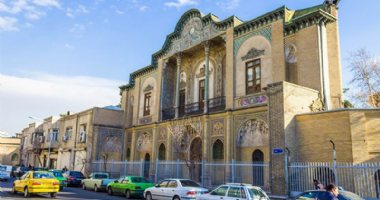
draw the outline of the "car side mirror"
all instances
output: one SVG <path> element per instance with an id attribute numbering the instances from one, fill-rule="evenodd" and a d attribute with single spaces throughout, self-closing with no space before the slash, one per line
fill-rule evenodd
<path id="1" fill-rule="evenodd" d="M 158 184 L 156 184 L 155 187 L 160 187 L 160 185 Z"/>

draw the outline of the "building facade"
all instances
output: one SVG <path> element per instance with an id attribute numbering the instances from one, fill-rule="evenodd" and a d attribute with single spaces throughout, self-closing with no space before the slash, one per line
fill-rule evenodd
<path id="1" fill-rule="evenodd" d="M 0 164 L 5 165 L 18 165 L 20 161 L 20 148 L 21 138 L 17 137 L 0 137 Z"/>
<path id="2" fill-rule="evenodd" d="M 271 190 L 274 194 L 285 194 L 285 153 L 274 154 L 274 149 L 286 150 L 292 154 L 290 161 L 312 160 L 313 150 L 306 145 L 308 140 L 319 136 L 320 142 L 314 146 L 326 145 L 332 138 L 339 142 L 339 138 L 359 133 L 346 127 L 341 135 L 332 135 L 327 129 L 336 126 L 330 122 L 324 131 L 309 130 L 310 123 L 318 126 L 318 117 L 326 115 L 333 119 L 335 112 L 320 112 L 342 109 L 342 87 L 337 4 L 327 1 L 320 5 L 300 10 L 291 10 L 285 6 L 248 21 L 243 21 L 233 16 L 221 21 L 212 14 L 204 15 L 193 8 L 182 15 L 175 27 L 173 32 L 168 35 L 161 50 L 152 55 L 152 64 L 132 73 L 128 84 L 121 87 L 122 105 L 124 112 L 125 134 L 125 147 L 123 160 L 144 160 L 148 162 L 159 160 L 184 160 L 192 162 L 220 162 L 229 163 L 233 161 L 269 163 Z M 337 113 L 346 117 L 358 113 L 371 118 L 362 119 L 373 126 L 379 125 L 377 109 L 372 112 L 362 111 L 342 111 Z M 368 134 L 378 139 L 380 131 L 376 129 Z M 202 177 L 209 177 L 212 172 L 202 168 Z M 339 147 L 337 155 L 345 154 L 346 148 Z M 322 156 L 318 160 L 331 161 L 331 156 Z M 148 167 L 149 175 L 154 174 L 155 167 Z M 354 160 L 354 153 L 344 161 Z M 378 160 L 380 156 L 376 153 L 373 158 Z M 313 122 L 307 122 L 307 118 L 313 118 Z M 347 119 L 346 125 L 354 122 Z M 352 145 L 351 149 L 357 148 Z"/>

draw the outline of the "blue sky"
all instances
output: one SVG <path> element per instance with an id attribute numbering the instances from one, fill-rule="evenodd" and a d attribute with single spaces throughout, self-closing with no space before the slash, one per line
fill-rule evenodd
<path id="1" fill-rule="evenodd" d="M 95 106 L 102 106 L 119 103 L 119 93 L 118 86 L 127 83 L 129 74 L 135 70 L 150 64 L 151 55 L 162 47 L 166 35 L 172 32 L 181 15 L 190 8 L 196 8 L 205 14 L 212 13 L 222 19 L 234 15 L 243 20 L 249 20 L 284 5 L 292 9 L 300 9 L 322 3 L 322 0 L 160 0 L 0 0 L 0 130 L 13 133 L 19 131 L 33 121 L 27 117 L 43 118 L 65 112 L 69 110 L 76 112 Z M 380 0 L 342 0 L 340 6 L 340 22 L 341 50 L 343 65 L 344 86 L 349 88 L 347 84 L 350 77 L 345 60 L 351 51 L 364 47 L 376 55 L 380 55 L 379 37 L 380 33 L 380 23 L 378 19 L 380 7 Z"/>

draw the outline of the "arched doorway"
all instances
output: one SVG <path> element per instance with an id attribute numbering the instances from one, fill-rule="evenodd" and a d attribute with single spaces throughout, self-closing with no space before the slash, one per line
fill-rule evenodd
<path id="1" fill-rule="evenodd" d="M 252 169 L 253 181 L 253 185 L 264 186 L 264 170 L 263 166 L 264 162 L 264 153 L 260 150 L 255 150 L 252 154 L 252 161 L 253 165 Z"/>
<path id="2" fill-rule="evenodd" d="M 166 160 L 166 154 L 165 156 L 166 152 L 166 149 L 164 144 L 161 144 L 159 148 L 159 152 L 158 157 L 159 160 Z"/>
<path id="3" fill-rule="evenodd" d="M 210 169 L 211 180 L 213 184 L 218 185 L 223 184 L 225 181 L 225 166 L 222 164 L 224 164 L 224 146 L 222 141 L 218 139 L 213 143 L 212 150 L 212 159 L 214 163 L 218 163 L 223 165 L 219 165 L 212 166 L 211 171 Z"/>
<path id="4" fill-rule="evenodd" d="M 150 163 L 150 156 L 148 152 L 145 156 L 144 165 L 144 177 L 148 179 L 149 179 Z"/>
<path id="5" fill-rule="evenodd" d="M 202 159 L 202 142 L 200 138 L 198 137 L 191 142 L 190 149 L 190 164 L 189 168 L 190 178 L 195 181 L 197 182 L 201 182 L 202 170 L 202 163 L 201 165 Z"/>

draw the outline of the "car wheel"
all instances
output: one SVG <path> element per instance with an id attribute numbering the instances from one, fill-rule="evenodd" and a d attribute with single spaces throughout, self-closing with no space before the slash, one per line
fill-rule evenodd
<path id="1" fill-rule="evenodd" d="M 24 192 L 24 197 L 27 197 L 25 198 L 30 197 L 30 194 L 27 187 L 25 187 Z"/>
<path id="2" fill-rule="evenodd" d="M 50 197 L 53 198 L 57 197 L 56 196 L 56 193 L 50 193 Z"/>
<path id="3" fill-rule="evenodd" d="M 98 192 L 99 191 L 97 185 L 95 185 L 94 188 L 94 192 Z"/>
<path id="4" fill-rule="evenodd" d="M 181 199 L 177 196 L 176 196 L 172 199 L 175 200 L 179 200 Z"/>
<path id="5" fill-rule="evenodd" d="M 146 198 L 144 199 L 148 200 L 152 200 L 152 196 L 150 192 L 147 192 L 146 194 Z"/>
<path id="6" fill-rule="evenodd" d="M 108 195 L 113 195 L 113 192 L 111 187 L 108 187 L 108 191 L 107 189 Z"/>
<path id="7" fill-rule="evenodd" d="M 17 192 L 15 188 L 15 185 L 13 185 L 12 189 L 12 193 L 15 194 L 17 194 Z"/>
<path id="8" fill-rule="evenodd" d="M 131 194 L 130 190 L 126 190 L 125 195 L 126 199 L 130 199 L 131 198 Z"/>
<path id="9" fill-rule="evenodd" d="M 86 190 L 86 188 L 85 184 L 82 184 L 82 189 L 85 190 Z"/>

